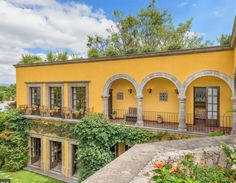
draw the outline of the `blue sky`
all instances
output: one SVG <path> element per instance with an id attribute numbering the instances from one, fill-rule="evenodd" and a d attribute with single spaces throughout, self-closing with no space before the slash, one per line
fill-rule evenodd
<path id="1" fill-rule="evenodd" d="M 45 53 L 51 50 L 65 50 L 71 53 L 75 53 L 81 55 L 86 55 L 87 49 L 86 44 L 88 35 L 98 34 L 102 36 L 106 36 L 106 29 L 113 25 L 112 15 L 113 11 L 118 10 L 123 11 L 126 15 L 131 14 L 136 14 L 142 7 L 146 7 L 150 1 L 146 0 L 58 0 L 0 0 L 0 13 L 1 17 L 0 22 L 0 85 L 14 83 L 15 81 L 15 70 L 12 65 L 18 63 L 22 54 L 36 54 L 45 57 Z M 206 40 L 216 40 L 222 33 L 227 34 L 232 32 L 233 24 L 236 13 L 236 0 L 158 0 L 157 5 L 159 9 L 168 10 L 173 16 L 174 23 L 177 24 L 193 17 L 193 25 L 191 31 L 199 33 Z"/>
<path id="2" fill-rule="evenodd" d="M 176 24 L 184 21 L 188 19 L 193 18 L 193 25 L 192 30 L 196 32 L 203 33 L 206 37 L 206 39 L 215 40 L 220 34 L 225 33 L 231 33 L 235 15 L 236 15 L 236 0 L 158 0 L 158 8 L 167 10 L 173 15 L 173 19 Z M 107 17 L 112 18 L 112 12 L 116 10 L 120 10 L 127 14 L 137 14 L 141 7 L 145 7 L 149 4 L 150 0 L 78 0 L 74 2 L 81 2 L 90 5 L 95 9 L 99 8 L 103 9 Z M 60 2 L 67 2 L 70 0 L 60 0 Z"/>

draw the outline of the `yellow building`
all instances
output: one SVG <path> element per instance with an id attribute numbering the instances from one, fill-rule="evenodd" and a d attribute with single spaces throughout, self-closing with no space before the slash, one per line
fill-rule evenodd
<path id="1" fill-rule="evenodd" d="M 236 23 L 233 30 L 231 45 L 225 46 L 220 46 L 204 48 L 172 51 L 113 57 L 70 60 L 66 62 L 47 62 L 31 64 L 15 64 L 16 70 L 17 96 L 17 106 L 26 112 L 28 117 L 34 119 L 57 120 L 64 122 L 72 122 L 82 117 L 88 112 L 94 112 L 103 113 L 109 117 L 111 121 L 117 123 L 125 120 L 127 124 L 156 129 L 160 129 L 185 132 L 207 133 L 213 131 L 217 131 L 225 133 L 236 133 L 236 116 L 230 112 L 233 108 L 236 109 L 236 99 L 234 86 L 235 78 L 236 54 Z M 73 177 L 73 170 L 72 163 L 75 141 L 68 139 L 55 137 L 49 134 L 32 134 L 30 141 L 31 145 L 40 144 L 40 152 L 44 152 L 41 161 L 40 169 L 47 173 L 54 172 L 55 163 L 59 155 L 62 163 L 58 175 L 66 177 Z M 37 161 L 31 158 L 30 165 Z"/>

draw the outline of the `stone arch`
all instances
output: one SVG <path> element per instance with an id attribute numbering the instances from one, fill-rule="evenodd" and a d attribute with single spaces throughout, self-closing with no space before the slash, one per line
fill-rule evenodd
<path id="1" fill-rule="evenodd" d="M 175 85 L 179 92 L 181 91 L 181 84 L 179 80 L 174 76 L 170 74 L 162 72 L 156 72 L 158 73 L 153 73 L 146 76 L 142 81 L 139 87 L 138 96 L 142 97 L 143 95 L 143 90 L 146 84 L 153 79 L 158 78 L 164 78 L 170 81 L 174 84 L 175 84 Z"/>
<path id="2" fill-rule="evenodd" d="M 196 73 L 192 75 L 188 78 L 187 78 L 183 84 L 182 89 L 182 93 L 180 94 L 184 97 L 186 96 L 186 92 L 189 85 L 195 80 L 199 78 L 209 76 L 216 77 L 226 82 L 229 87 L 230 87 L 232 94 L 233 97 L 234 95 L 234 79 L 229 76 L 226 74 L 222 72 L 214 70 L 203 70 L 205 71 L 201 71 Z"/>
<path id="3" fill-rule="evenodd" d="M 135 79 L 134 79 L 130 76 L 126 74 L 119 74 L 115 75 L 109 78 L 106 82 L 103 89 L 103 97 L 108 97 L 109 95 L 109 90 L 113 82 L 119 79 L 123 79 L 129 81 L 134 87 L 136 91 L 137 92 L 138 92 L 138 88 L 139 88 L 137 83 Z"/>

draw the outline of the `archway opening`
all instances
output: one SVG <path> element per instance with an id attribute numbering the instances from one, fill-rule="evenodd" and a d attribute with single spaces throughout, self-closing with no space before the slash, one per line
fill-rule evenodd
<path id="1" fill-rule="evenodd" d="M 189 128 L 194 128 L 195 131 L 220 131 L 228 133 L 231 129 L 232 125 L 232 112 L 228 112 L 232 110 L 232 93 L 231 89 L 227 83 L 221 79 L 217 77 L 211 76 L 204 76 L 199 78 L 198 78 L 191 82 L 191 84 L 187 87 L 186 94 L 186 122 Z"/>
<path id="2" fill-rule="evenodd" d="M 165 128 L 178 128 L 178 122 L 179 118 L 178 115 L 179 109 L 178 90 L 173 82 L 165 78 L 155 78 L 147 82 L 147 83 L 144 87 L 142 93 L 143 91 L 143 120 L 150 125 L 157 126 L 155 125 L 162 127 L 161 125 L 166 125 Z"/>
<path id="3" fill-rule="evenodd" d="M 111 85 L 109 89 L 108 109 L 108 114 L 110 119 L 118 121 L 122 121 L 124 120 L 128 122 L 136 122 L 137 120 L 137 107 L 136 90 L 132 83 L 129 81 L 125 79 L 116 79 Z"/>

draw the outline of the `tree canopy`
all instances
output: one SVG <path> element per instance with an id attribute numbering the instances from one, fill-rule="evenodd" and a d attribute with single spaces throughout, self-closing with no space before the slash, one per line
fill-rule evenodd
<path id="1" fill-rule="evenodd" d="M 224 46 L 225 45 L 229 45 L 231 41 L 232 36 L 230 35 L 232 34 L 221 34 L 221 35 L 217 40 L 220 44 L 220 45 Z"/>
<path id="2" fill-rule="evenodd" d="M 0 86 L 0 102 L 13 100 L 13 99 L 16 95 L 16 86 L 15 84 L 11 84 L 11 85 L 7 87 L 5 86 Z"/>
<path id="3" fill-rule="evenodd" d="M 114 11 L 114 19 L 115 25 L 107 29 L 108 37 L 103 37 L 96 35 L 88 36 L 88 40 L 87 45 L 89 49 L 88 52 L 88 57 L 111 56 L 118 56 L 123 55 L 149 52 L 171 50 L 183 49 L 188 48 L 194 48 L 205 47 L 211 45 L 211 41 L 203 41 L 202 37 L 197 33 L 191 31 L 192 23 L 193 19 L 186 20 L 186 21 L 175 26 L 171 15 L 168 11 L 158 9 L 156 0 L 152 0 L 147 8 L 143 8 L 135 15 L 130 15 L 124 16 L 122 12 L 118 11 Z"/>

